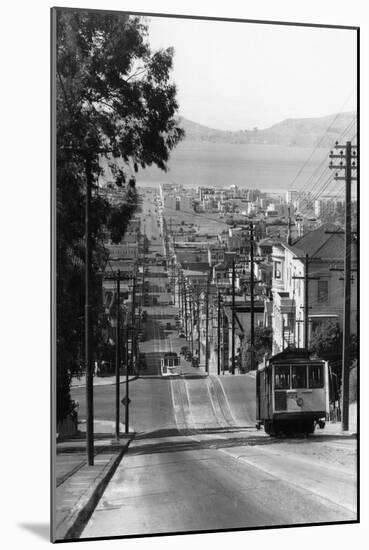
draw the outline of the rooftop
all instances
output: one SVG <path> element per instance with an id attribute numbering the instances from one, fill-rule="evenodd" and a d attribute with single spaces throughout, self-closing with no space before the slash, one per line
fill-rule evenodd
<path id="1" fill-rule="evenodd" d="M 292 251 L 295 255 L 299 256 L 308 254 L 310 258 L 314 256 L 324 260 L 339 260 L 344 258 L 344 234 L 337 231 L 342 231 L 340 227 L 331 223 L 327 223 L 301 237 L 291 245 L 283 243 L 283 246 Z"/>

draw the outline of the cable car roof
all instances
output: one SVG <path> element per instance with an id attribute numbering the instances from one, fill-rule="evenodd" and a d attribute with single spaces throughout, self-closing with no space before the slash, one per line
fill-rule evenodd
<path id="1" fill-rule="evenodd" d="M 310 351 L 304 348 L 287 348 L 282 351 L 268 358 L 266 365 L 263 364 L 259 366 L 258 370 L 261 371 L 269 365 L 276 363 L 287 363 L 285 362 L 296 363 L 310 361 L 321 362 L 324 360 L 316 356 Z"/>

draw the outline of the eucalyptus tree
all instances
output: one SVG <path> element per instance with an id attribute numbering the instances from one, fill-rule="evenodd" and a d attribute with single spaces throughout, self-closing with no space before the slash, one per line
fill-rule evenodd
<path id="1" fill-rule="evenodd" d="M 54 75 L 56 83 L 56 140 L 57 156 L 56 179 L 57 271 L 57 417 L 59 421 L 74 409 L 70 394 L 70 378 L 78 371 L 83 360 L 83 310 L 85 246 L 84 209 L 87 177 L 92 184 L 91 211 L 91 241 L 93 274 L 103 268 L 106 261 L 105 243 L 107 238 L 119 243 L 137 206 L 135 178 L 138 171 L 152 164 L 166 171 L 170 153 L 184 135 L 176 120 L 178 107 L 175 84 L 170 80 L 174 53 L 172 48 L 152 51 L 149 42 L 148 22 L 142 18 L 123 13 L 118 13 L 56 8 L 56 55 Z M 118 199 L 112 204 L 101 191 L 104 185 L 116 190 Z M 93 328 L 95 340 L 99 338 L 98 308 L 95 306 Z M 92 286 L 94 304 L 98 304 L 99 290 L 95 274 Z"/>

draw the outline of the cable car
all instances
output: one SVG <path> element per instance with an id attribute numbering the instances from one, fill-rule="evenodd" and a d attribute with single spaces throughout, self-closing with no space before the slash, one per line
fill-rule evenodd
<path id="1" fill-rule="evenodd" d="M 166 352 L 161 359 L 161 376 L 178 376 L 177 368 L 180 364 L 180 358 L 177 353 L 173 352 Z"/>
<path id="2" fill-rule="evenodd" d="M 259 430 L 262 424 L 266 433 L 270 435 L 277 435 L 282 434 L 291 435 L 296 432 L 310 434 L 314 432 L 316 422 L 323 428 L 329 413 L 329 383 L 328 362 L 312 356 L 306 349 L 287 349 L 273 356 L 258 368 L 256 375 L 256 426 Z"/>

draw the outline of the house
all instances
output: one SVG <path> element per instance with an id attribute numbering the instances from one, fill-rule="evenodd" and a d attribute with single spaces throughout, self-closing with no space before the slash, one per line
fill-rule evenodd
<path id="1" fill-rule="evenodd" d="M 134 242 L 126 242 L 124 241 L 120 244 L 107 244 L 106 247 L 109 253 L 109 260 L 130 260 L 135 261 L 138 257 L 138 244 L 137 240 Z"/>
<path id="2" fill-rule="evenodd" d="M 183 276 L 185 277 L 187 284 L 193 287 L 198 287 L 202 288 L 206 286 L 209 276 L 208 265 L 206 270 L 192 269 L 183 269 Z M 196 268 L 196 264 L 192 267 Z"/>
<path id="3" fill-rule="evenodd" d="M 257 244 L 257 254 L 266 259 L 270 259 L 272 252 L 273 244 L 275 243 L 275 239 L 269 238 L 262 238 Z"/>
<path id="4" fill-rule="evenodd" d="M 226 242 L 228 250 L 240 253 L 247 253 L 249 249 L 249 242 L 250 238 L 249 233 L 249 228 L 247 227 L 237 226 L 239 227 L 229 227 L 228 234 Z"/>
<path id="5" fill-rule="evenodd" d="M 273 245 L 277 242 L 276 239 L 264 238 L 257 242 L 257 254 L 261 259 L 255 263 L 255 276 L 258 283 L 257 292 L 265 294 L 263 295 L 268 295 L 272 286 L 273 266 L 272 257 Z"/>
<path id="6" fill-rule="evenodd" d="M 272 292 L 273 312 L 273 353 L 278 353 L 289 345 L 300 347 L 304 347 L 306 330 L 308 343 L 315 329 L 325 321 L 334 321 L 343 327 L 344 285 L 343 277 L 344 247 L 344 236 L 335 224 L 326 224 L 306 234 L 290 245 L 286 243 L 274 244 L 272 253 L 273 267 Z M 357 273 L 352 271 L 351 326 L 352 333 L 357 333 Z M 352 244 L 352 269 L 356 266 L 357 253 L 355 244 Z M 308 327 L 304 321 L 304 312 L 306 305 L 305 293 L 308 299 Z M 305 280 L 306 270 L 306 258 L 308 258 L 308 276 L 307 289 Z M 338 267 L 343 271 L 331 271 Z"/>
<path id="7" fill-rule="evenodd" d="M 209 246 L 208 251 L 208 262 L 210 266 L 215 266 L 213 265 L 224 261 L 225 257 L 225 247 L 223 246 L 219 246 L 215 245 L 213 246 Z"/>

